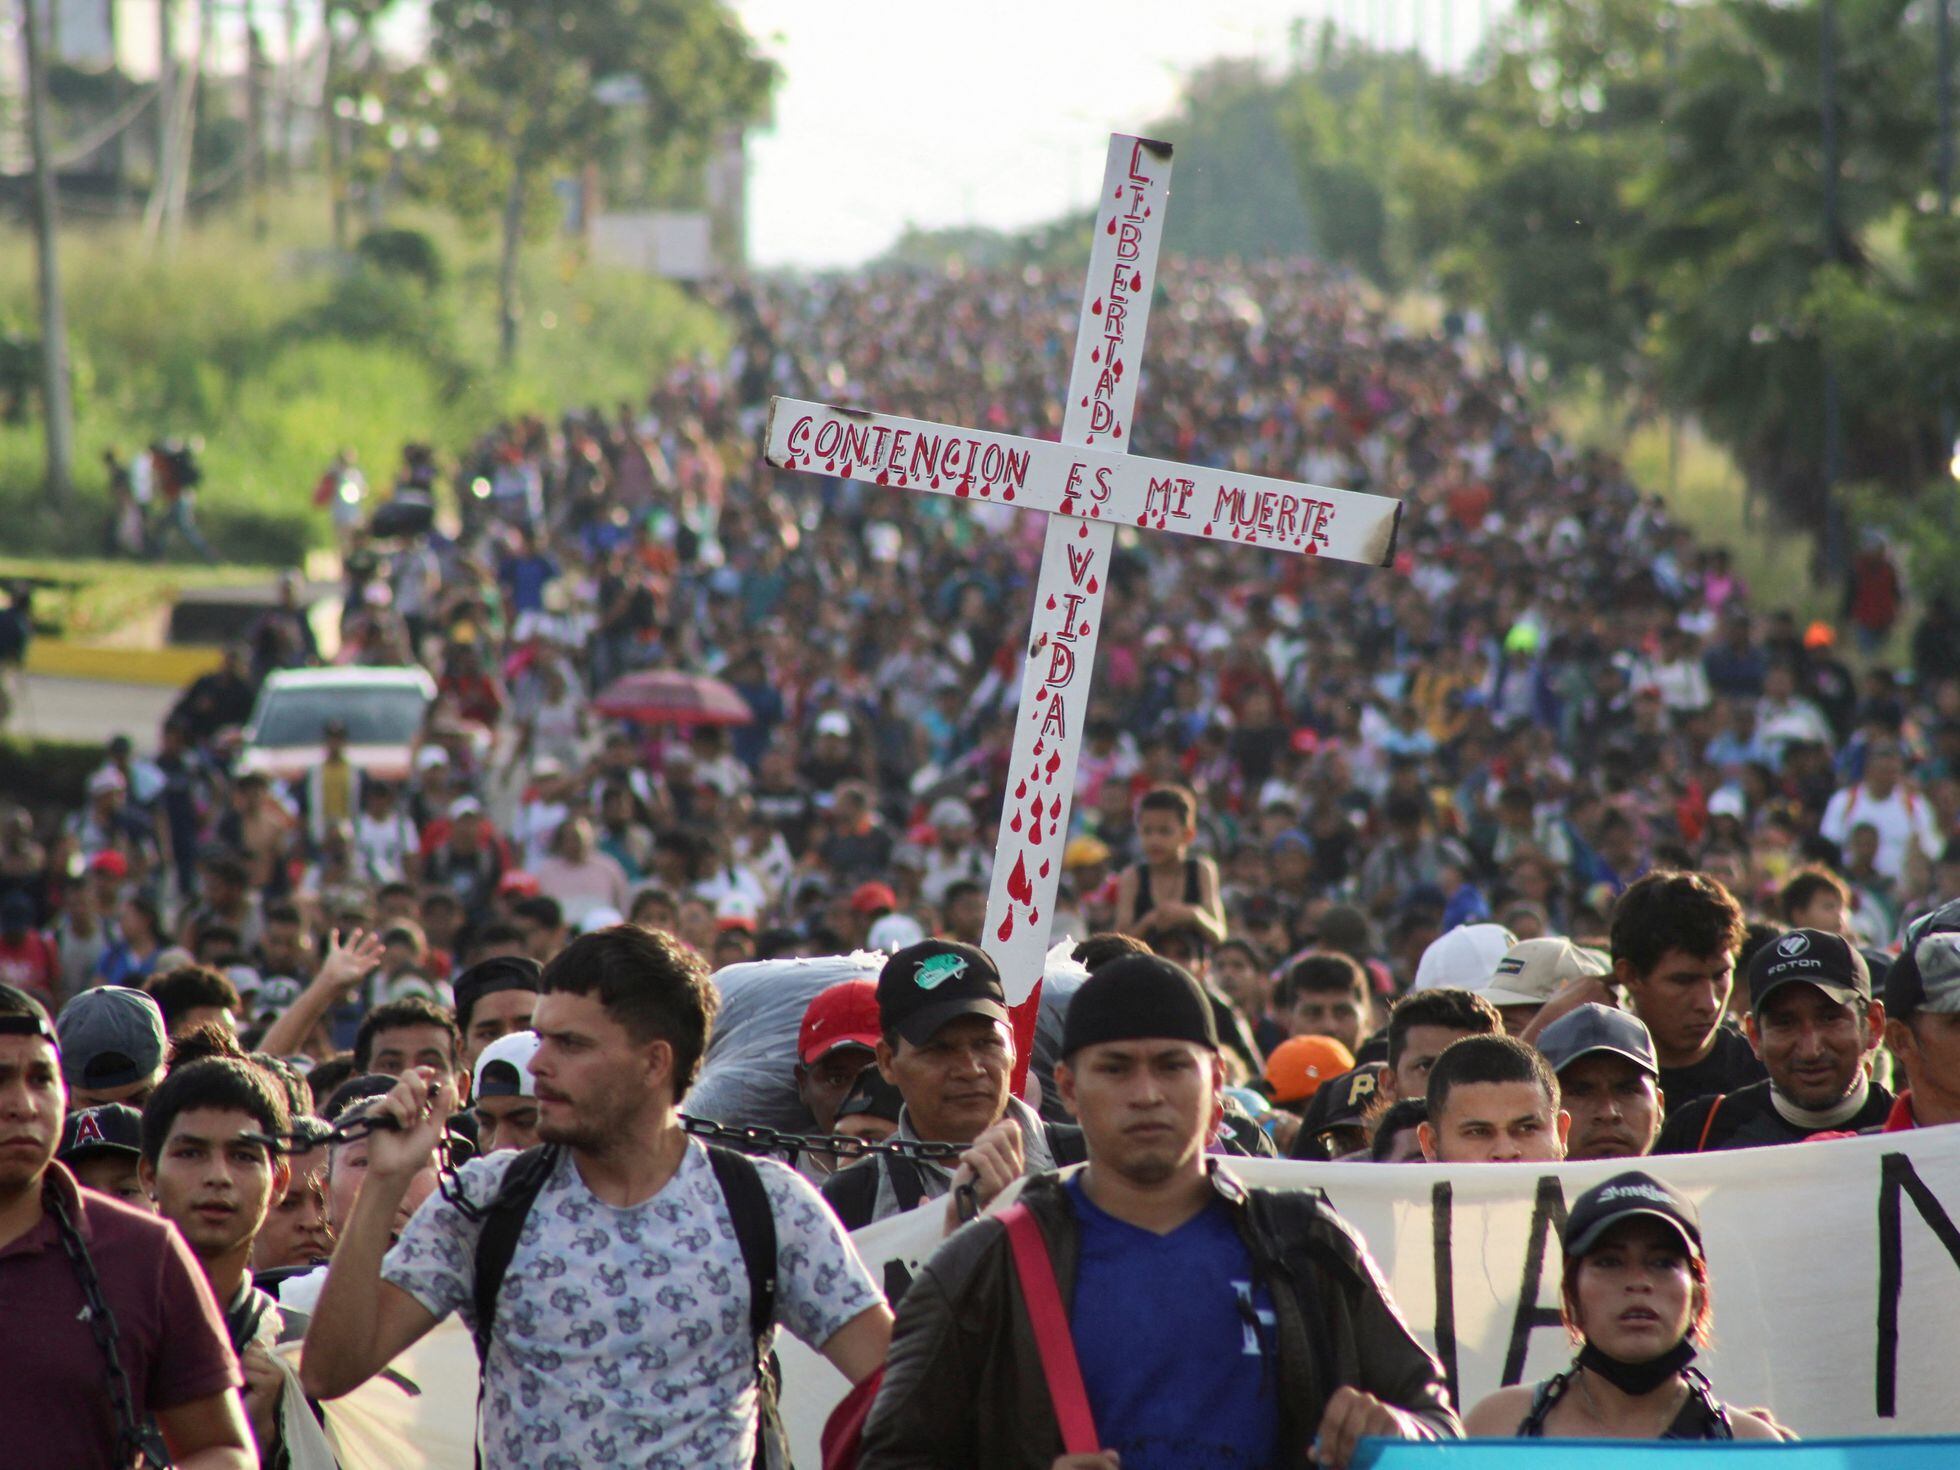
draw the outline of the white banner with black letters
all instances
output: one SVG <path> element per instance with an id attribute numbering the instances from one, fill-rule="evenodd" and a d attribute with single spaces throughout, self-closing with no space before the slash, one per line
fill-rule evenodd
<path id="1" fill-rule="evenodd" d="M 1805 1437 L 1960 1433 L 1960 1125 L 1884 1136 L 1638 1161 L 1698 1203 L 1713 1285 L 1715 1343 L 1700 1361 L 1722 1399 L 1744 1406 L 1765 1406 Z M 1367 1241 L 1406 1318 L 1451 1374 L 1460 1403 L 1471 1404 L 1501 1385 L 1536 1381 L 1568 1365 L 1573 1351 L 1559 1319 L 1560 1229 L 1568 1204 L 1589 1186 L 1628 1168 L 1628 1163 L 1462 1166 L 1234 1162 L 1246 1183 L 1267 1188 L 1321 1188 Z M 825 1361 L 785 1336 L 781 1341 L 785 1413 L 799 1465 L 818 1465 L 818 1433 L 846 1384 Z M 942 1206 L 930 1201 L 918 1211 L 859 1231 L 853 1238 L 876 1278 L 902 1283 L 938 1242 Z"/>

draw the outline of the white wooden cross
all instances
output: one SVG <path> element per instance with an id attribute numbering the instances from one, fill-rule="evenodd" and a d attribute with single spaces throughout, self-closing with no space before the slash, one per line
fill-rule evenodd
<path id="1" fill-rule="evenodd" d="M 1110 140 L 1060 444 L 780 397 L 772 399 L 764 455 L 771 465 L 903 489 L 1000 502 L 1049 513 L 986 921 L 986 943 L 1015 1010 L 1020 1072 L 1030 1051 L 1034 1013 L 1056 893 L 1114 530 L 1129 525 L 1385 567 L 1392 560 L 1401 506 L 1395 499 L 1304 485 L 1126 454 L 1168 194 L 1172 148 L 1160 141 L 1115 134 Z"/>

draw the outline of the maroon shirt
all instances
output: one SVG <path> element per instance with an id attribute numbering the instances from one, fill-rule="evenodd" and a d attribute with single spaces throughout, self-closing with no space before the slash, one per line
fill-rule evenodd
<path id="1" fill-rule="evenodd" d="M 85 1301 L 73 1264 L 63 1248 L 52 1216 L 45 1213 L 39 1223 L 0 1251 L 0 1416 L 9 1470 L 116 1470 L 116 1422 L 104 1358 L 82 1314 Z M 85 1241 L 118 1327 L 121 1354 L 139 1418 L 243 1386 L 218 1305 L 194 1256 L 171 1224 L 94 1191 L 80 1189 L 63 1165 L 51 1162 L 47 1176 Z"/>

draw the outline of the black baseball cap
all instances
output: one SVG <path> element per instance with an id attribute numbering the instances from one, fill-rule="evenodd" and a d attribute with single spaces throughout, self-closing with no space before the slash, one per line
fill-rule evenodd
<path id="1" fill-rule="evenodd" d="M 1960 1013 L 1960 900 L 1943 906 L 1908 926 L 1901 954 L 1888 971 L 1885 987 L 1885 1001 L 1888 1017 L 1904 1021 L 1921 1011 Z"/>
<path id="2" fill-rule="evenodd" d="M 916 1045 L 923 1045 L 946 1023 L 964 1015 L 979 1015 L 1005 1024 L 1010 1020 L 1009 1011 L 997 966 L 984 951 L 963 943 L 934 939 L 900 949 L 885 963 L 876 986 L 881 1027 Z"/>
<path id="3" fill-rule="evenodd" d="M 1814 985 L 1838 1004 L 1872 1000 L 1870 972 L 1862 955 L 1841 936 L 1814 929 L 1798 929 L 1784 934 L 1762 945 L 1751 959 L 1747 977 L 1752 1011 L 1759 1012 L 1769 995 L 1782 986 L 1798 981 Z"/>
<path id="4" fill-rule="evenodd" d="M 1655 1078 L 1659 1077 L 1659 1067 L 1650 1032 L 1640 1019 L 1623 1010 L 1588 1001 L 1545 1027 L 1535 1044 L 1556 1073 L 1585 1056 L 1601 1053 L 1621 1056 Z"/>
<path id="5" fill-rule="evenodd" d="M 112 1103 L 73 1111 L 66 1117 L 55 1157 L 66 1164 L 102 1153 L 120 1152 L 140 1157 L 142 1114 L 135 1109 L 123 1104 Z"/>
<path id="6" fill-rule="evenodd" d="M 534 960 L 524 956 L 501 955 L 484 959 L 464 970 L 453 982 L 454 1007 L 459 1029 L 466 1029 L 475 1004 L 479 999 L 494 992 L 517 989 L 541 992 L 541 966 Z"/>
<path id="7" fill-rule="evenodd" d="M 1303 1115 L 1301 1131 L 1309 1135 L 1317 1135 L 1344 1127 L 1365 1127 L 1368 1114 L 1379 1096 L 1380 1079 L 1387 1069 L 1385 1062 L 1368 1062 L 1328 1080 L 1316 1090 Z"/>
<path id="8" fill-rule="evenodd" d="M 1641 1171 L 1628 1171 L 1609 1179 L 1580 1195 L 1570 1210 L 1562 1237 L 1563 1252 L 1568 1256 L 1584 1256 L 1607 1231 L 1626 1220 L 1638 1217 L 1658 1219 L 1673 1227 L 1695 1258 L 1704 1256 L 1698 1211 L 1690 1200 L 1666 1184 Z"/>

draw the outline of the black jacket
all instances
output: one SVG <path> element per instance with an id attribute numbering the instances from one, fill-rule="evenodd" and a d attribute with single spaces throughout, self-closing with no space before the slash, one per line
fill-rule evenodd
<path id="1" fill-rule="evenodd" d="M 860 1470 L 1046 1470 L 1064 1449 L 1003 1227 L 989 1216 L 962 1228 L 942 1244 L 921 1268 L 899 1310 L 884 1379 L 865 1429 Z M 1284 1470 L 1303 1470 L 1328 1399 L 1339 1386 L 1352 1385 L 1418 1417 L 1433 1438 L 1457 1438 L 1463 1432 L 1438 1365 L 1405 1325 L 1359 1236 L 1315 1192 L 1250 1190 L 1214 1161 L 1211 1176 L 1274 1303 Z M 1043 1229 L 1064 1304 L 1072 1302 L 1079 1257 L 1079 1229 L 1072 1202 L 1058 1175 L 1031 1179 L 1020 1195 Z"/>

